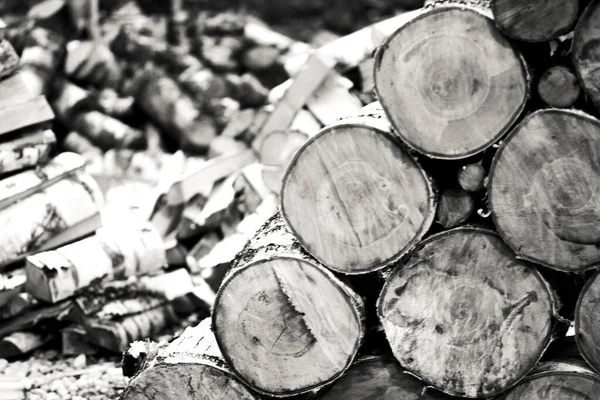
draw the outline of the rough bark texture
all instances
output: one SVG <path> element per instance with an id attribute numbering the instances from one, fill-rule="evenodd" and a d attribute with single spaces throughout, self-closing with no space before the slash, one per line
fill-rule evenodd
<path id="1" fill-rule="evenodd" d="M 597 178 L 600 173 L 600 122 L 587 114 L 575 111 L 549 109 L 536 112 L 525 118 L 511 133 L 498 150 L 490 170 L 489 183 L 489 203 L 498 231 L 513 250 L 522 258 L 556 269 L 571 272 L 579 272 L 596 267 L 600 262 L 600 249 L 597 245 L 600 240 L 600 185 Z"/>
<path id="2" fill-rule="evenodd" d="M 364 333 L 364 311 L 361 299 L 331 273 L 301 249 L 299 244 L 287 229 L 280 216 L 276 214 L 263 226 L 235 260 L 234 265 L 220 287 L 213 310 L 213 325 L 219 346 L 226 361 L 246 382 L 259 392 L 277 396 L 288 396 L 305 392 L 321 387 L 340 376 L 350 365 L 355 356 Z"/>
<path id="3" fill-rule="evenodd" d="M 597 110 L 600 110 L 600 69 L 597 62 L 600 58 L 600 26 L 597 24 L 600 19 L 600 1 L 595 0 L 591 2 L 579 20 L 573 37 L 572 54 L 573 63 L 579 79 L 584 89 L 594 104 Z"/>
<path id="4" fill-rule="evenodd" d="M 210 400 L 229 399 L 256 400 L 260 398 L 250 390 L 232 373 L 223 360 L 210 326 L 210 319 L 206 319 L 195 327 L 188 327 L 181 336 L 167 346 L 159 349 L 155 358 L 146 364 L 142 370 L 133 378 L 122 395 L 120 400 L 129 400 L 155 398 L 181 400 L 203 399 Z"/>
<path id="5" fill-rule="evenodd" d="M 375 82 L 380 100 L 398 134 L 411 147 L 431 157 L 445 159 L 456 159 L 468 157 L 489 147 L 505 133 L 523 110 L 528 97 L 529 76 L 523 61 L 519 54 L 480 9 L 452 2 L 442 5 L 420 13 L 386 39 L 375 56 Z"/>
<path id="6" fill-rule="evenodd" d="M 427 175 L 405 149 L 400 147 L 391 135 L 391 127 L 382 110 L 376 102 L 362 109 L 357 116 L 343 119 L 314 136 L 295 154 L 285 174 L 281 191 L 282 215 L 298 239 L 311 255 L 328 267 L 340 272 L 351 274 L 364 273 L 382 268 L 395 261 L 427 232 L 435 215 L 436 195 Z"/>
<path id="7" fill-rule="evenodd" d="M 421 243 L 394 270 L 384 286 L 378 302 L 378 313 L 394 354 L 403 366 L 430 384 L 449 394 L 473 398 L 494 396 L 509 388 L 525 376 L 540 358 L 551 339 L 554 316 L 556 312 L 553 295 L 539 273 L 531 266 L 519 261 L 497 235 L 490 231 L 473 228 L 458 228 L 432 236 Z"/>

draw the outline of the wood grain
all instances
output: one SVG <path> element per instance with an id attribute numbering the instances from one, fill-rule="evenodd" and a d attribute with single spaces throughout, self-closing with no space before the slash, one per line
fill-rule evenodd
<path id="1" fill-rule="evenodd" d="M 378 313 L 394 354 L 403 366 L 430 384 L 449 394 L 472 398 L 491 397 L 507 389 L 524 377 L 539 359 L 550 341 L 555 309 L 551 292 L 539 273 L 531 266 L 518 260 L 496 234 L 488 230 L 473 228 L 458 228 L 432 236 L 424 241 L 399 264 L 385 283 L 378 302 Z"/>
<path id="2" fill-rule="evenodd" d="M 575 336 L 580 353 L 587 362 L 596 372 L 600 373 L 600 277 L 600 273 L 596 272 L 589 278 L 580 294 L 575 311 Z"/>
<path id="3" fill-rule="evenodd" d="M 558 108 L 567 108 L 573 105 L 577 100 L 581 93 L 581 88 L 575 74 L 567 67 L 561 65 L 550 67 L 545 71 L 540 78 L 537 85 L 537 92 L 540 97 L 548 106 Z"/>
<path id="4" fill-rule="evenodd" d="M 258 396 L 249 389 L 232 373 L 223 360 L 210 328 L 210 319 L 206 319 L 195 327 L 188 327 L 181 336 L 164 348 L 160 348 L 156 357 L 148 363 L 147 367 L 134 377 L 120 398 L 124 400 L 146 400 L 150 398 L 169 400 L 191 400 L 195 399 L 214 400 L 238 399 L 243 400 L 259 400 Z"/>
<path id="5" fill-rule="evenodd" d="M 259 392 L 280 397 L 303 393 L 323 386 L 340 376 L 350 365 L 355 356 L 364 333 L 364 315 L 362 300 L 335 276 L 306 253 L 287 229 L 280 216 L 276 213 L 259 231 L 240 254 L 220 287 L 213 309 L 213 326 L 218 343 L 225 359 L 233 370 L 246 382 Z"/>
<path id="6" fill-rule="evenodd" d="M 572 53 L 572 58 L 574 66 L 581 84 L 595 106 L 597 110 L 600 110 L 600 68 L 597 61 L 600 60 L 600 23 L 600 1 L 592 1 L 586 9 L 578 22 L 573 36 Z"/>
<path id="7" fill-rule="evenodd" d="M 467 221 L 472 214 L 474 210 L 475 203 L 473 197 L 467 192 L 461 189 L 447 189 L 441 193 L 436 213 L 436 221 L 446 229 L 453 228 Z"/>
<path id="8" fill-rule="evenodd" d="M 479 163 L 475 163 L 473 164 L 469 164 L 464 166 L 459 170 L 457 178 L 458 183 L 461 188 L 469 192 L 477 192 L 483 189 L 484 187 L 486 175 L 487 173 L 484 167 Z"/>
<path id="9" fill-rule="evenodd" d="M 567 33 L 571 30 L 577 20 L 579 12 L 579 0 L 534 0 L 525 2 L 518 0 L 492 0 L 491 4 L 495 22 L 502 31 L 510 37 L 519 40 L 531 42 L 538 42 L 549 41 Z"/>
<path id="10" fill-rule="evenodd" d="M 449 159 L 459 159 L 475 154 L 490 146 L 505 133 L 523 110 L 528 94 L 529 79 L 523 60 L 508 41 L 497 29 L 492 21 L 475 8 L 450 3 L 424 11 L 389 36 L 379 49 L 375 58 L 375 82 L 380 100 L 399 136 L 413 148 L 434 158 Z"/>
<path id="11" fill-rule="evenodd" d="M 498 150 L 490 170 L 489 183 L 489 202 L 493 218 L 502 237 L 520 257 L 546 266 L 565 271 L 580 272 L 597 266 L 600 262 L 600 186 L 598 179 L 600 172 L 600 122 L 587 114 L 575 111 L 549 109 L 536 112 L 525 118 L 511 133 Z"/>
<path id="12" fill-rule="evenodd" d="M 308 252 L 326 266 L 340 272 L 352 274 L 363 273 L 379 269 L 398 259 L 400 255 L 425 234 L 431 225 L 435 212 L 435 194 L 428 177 L 413 158 L 392 137 L 389 123 L 378 103 L 366 107 L 356 116 L 340 120 L 338 124 L 326 128 L 312 138 L 295 154 L 285 174 L 281 191 L 281 211 L 288 225 Z"/>

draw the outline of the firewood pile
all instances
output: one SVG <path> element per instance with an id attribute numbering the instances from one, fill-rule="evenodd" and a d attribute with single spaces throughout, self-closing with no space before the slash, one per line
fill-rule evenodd
<path id="1" fill-rule="evenodd" d="M 0 358 L 12 359 L 58 343 L 65 356 L 123 353 L 122 370 L 130 379 L 121 399 L 412 398 L 593 398 L 600 390 L 600 339 L 595 309 L 600 291 L 600 129 L 600 0 L 528 3 L 512 0 L 428 1 L 422 9 L 403 13 L 318 46 L 285 36 L 255 18 L 234 13 L 191 10 L 172 0 L 166 17 L 146 14 L 135 1 L 121 2 L 107 11 L 105 3 L 47 0 L 30 9 L 26 17 L 0 24 L 0 219 L 1 223 Z M 14 396 L 75 398 L 78 379 L 71 389 L 37 390 L 46 383 L 41 377 L 24 385 L 9 379 L 0 382 Z"/>

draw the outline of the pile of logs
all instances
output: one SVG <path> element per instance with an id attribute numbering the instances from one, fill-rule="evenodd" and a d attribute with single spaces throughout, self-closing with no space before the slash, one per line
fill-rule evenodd
<path id="1" fill-rule="evenodd" d="M 280 208 L 239 252 L 219 287 L 210 317 L 167 345 L 137 342 L 124 355 L 124 372 L 133 378 L 121 399 L 263 398 L 299 396 L 324 399 L 411 398 L 592 399 L 600 392 L 600 365 L 598 312 L 600 252 L 600 41 L 600 0 L 531 2 L 503 0 L 430 1 L 423 9 L 403 16 L 370 61 L 368 55 L 354 65 L 358 73 L 372 67 L 377 100 L 354 114 L 331 122 L 296 151 L 286 168 L 280 190 Z M 277 137 L 264 128 L 255 146 Z"/>

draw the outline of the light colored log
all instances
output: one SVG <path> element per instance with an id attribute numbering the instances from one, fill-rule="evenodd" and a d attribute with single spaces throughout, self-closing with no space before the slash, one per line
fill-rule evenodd
<path id="1" fill-rule="evenodd" d="M 51 108 L 47 102 L 45 96 L 38 96 L 18 104 L 8 105 L 0 109 L 0 136 L 24 128 L 49 122 L 54 118 L 54 114 Z"/>
<path id="2" fill-rule="evenodd" d="M 188 327 L 181 336 L 164 348 L 159 348 L 157 356 L 149 362 L 143 363 L 138 368 L 143 368 L 130 382 L 121 397 L 124 400 L 131 400 L 153 398 L 180 400 L 204 399 L 209 400 L 229 399 L 250 400 L 259 400 L 258 396 L 249 389 L 232 373 L 223 360 L 211 330 L 210 319 L 206 319 L 195 327 Z"/>
<path id="3" fill-rule="evenodd" d="M 528 116 L 510 133 L 497 152 L 490 170 L 488 199 L 492 216 L 500 234 L 519 257 L 553 268 L 570 272 L 578 272 L 597 267 L 600 263 L 600 249 L 597 245 L 600 241 L 600 185 L 597 179 L 600 173 L 600 121 L 582 112 L 553 109 L 537 111 Z"/>
<path id="4" fill-rule="evenodd" d="M 588 280 L 581 292 L 575 310 L 575 316 L 574 320 L 575 328 L 575 337 L 580 353 L 587 362 L 596 372 L 600 373 L 600 321 L 598 317 L 600 310 L 599 302 L 600 294 L 600 284 L 599 273 L 595 272 Z"/>
<path id="5" fill-rule="evenodd" d="M 421 243 L 398 264 L 384 285 L 377 306 L 378 314 L 393 352 L 402 365 L 428 383 L 448 394 L 472 398 L 488 398 L 505 391 L 524 377 L 534 366 L 551 340 L 554 316 L 556 312 L 553 295 L 540 274 L 530 265 L 518 260 L 497 235 L 491 231 L 474 228 L 457 228 L 430 237 Z"/>
<path id="6" fill-rule="evenodd" d="M 528 98 L 529 86 L 529 77 L 524 61 L 508 40 L 500 34 L 493 22 L 482 9 L 461 4 L 441 2 L 440 6 L 423 11 L 386 39 L 375 56 L 375 81 L 379 99 L 398 135 L 414 149 L 431 157 L 443 159 L 459 159 L 473 155 L 489 147 L 502 137 L 520 115 Z"/>
<path id="7" fill-rule="evenodd" d="M 469 192 L 478 192 L 484 188 L 485 179 L 487 174 L 485 168 L 479 163 L 475 163 L 473 164 L 469 164 L 464 166 L 459 170 L 457 180 L 460 187 L 465 190 Z"/>
<path id="8" fill-rule="evenodd" d="M 17 171 L 25 168 L 37 166 L 46 162 L 52 149 L 56 143 L 56 137 L 53 131 L 49 130 L 35 130 L 30 132 L 24 132 L 11 140 L 0 143 L 0 173 L 5 173 Z"/>
<path id="9" fill-rule="evenodd" d="M 598 55 L 600 51 L 600 30 L 598 27 L 597 22 L 600 17 L 600 3 L 597 1 L 592 1 L 581 16 L 578 22 L 573 36 L 572 51 L 572 58 L 574 67 L 580 82 L 586 93 L 595 106 L 597 110 L 600 110 L 600 69 L 598 66 Z"/>
<path id="10" fill-rule="evenodd" d="M 381 108 L 376 102 L 364 108 L 356 117 L 343 119 L 314 136 L 296 153 L 285 173 L 281 190 L 281 208 L 284 219 L 309 253 L 326 266 L 340 272 L 352 274 L 364 273 L 380 269 L 395 261 L 427 232 L 433 221 L 435 214 L 436 195 L 426 174 L 406 150 L 394 139 L 390 125 Z"/>
<path id="11" fill-rule="evenodd" d="M 287 396 L 303 393 L 323 386 L 340 376 L 350 365 L 355 356 L 365 331 L 363 302 L 356 294 L 329 271 L 303 251 L 280 217 L 276 214 L 261 229 L 241 253 L 220 287 L 213 309 L 213 328 L 220 348 L 226 361 L 246 382 L 259 392 L 277 396 Z"/>
<path id="12" fill-rule="evenodd" d="M 309 139 L 309 135 L 298 131 L 285 130 L 283 131 L 275 131 L 265 134 L 262 140 L 261 146 L 259 150 L 259 159 L 262 164 L 269 166 L 273 166 L 286 167 L 296 152 Z"/>

